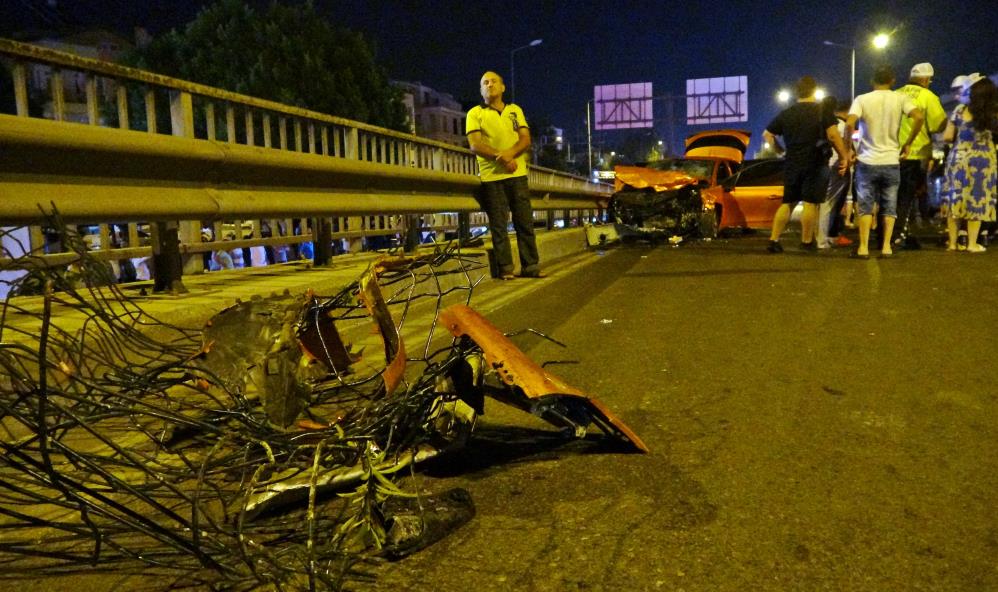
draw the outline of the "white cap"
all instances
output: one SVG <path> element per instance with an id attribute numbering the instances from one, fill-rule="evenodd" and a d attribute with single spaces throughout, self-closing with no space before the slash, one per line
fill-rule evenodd
<path id="1" fill-rule="evenodd" d="M 954 78 L 950 86 L 950 87 L 954 89 L 962 87 L 968 77 L 965 75 L 959 75 Z"/>
<path id="2" fill-rule="evenodd" d="M 987 78 L 979 73 L 975 72 L 966 76 L 966 78 L 962 86 L 963 89 L 968 89 L 978 82 Z"/>
<path id="3" fill-rule="evenodd" d="M 913 66 L 910 72 L 910 77 L 920 77 L 932 77 L 934 74 L 934 69 L 930 63 L 926 62 L 927 63 L 920 63 Z"/>

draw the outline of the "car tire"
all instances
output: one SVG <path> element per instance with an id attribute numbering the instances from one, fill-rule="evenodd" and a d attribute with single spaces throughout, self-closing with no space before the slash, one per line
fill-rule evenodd
<path id="1" fill-rule="evenodd" d="M 721 214 L 720 206 L 716 206 L 715 208 L 708 210 L 705 209 L 701 214 L 699 220 L 699 225 L 698 229 L 699 237 L 703 239 L 713 239 L 718 237 L 718 231 Z"/>

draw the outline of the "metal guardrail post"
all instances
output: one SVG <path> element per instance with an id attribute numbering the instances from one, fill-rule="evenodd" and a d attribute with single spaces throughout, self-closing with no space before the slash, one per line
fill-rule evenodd
<path id="1" fill-rule="evenodd" d="M 418 245 L 420 244 L 421 232 L 421 218 L 417 215 L 408 215 L 404 217 L 405 224 L 404 247 L 405 253 L 412 253 L 418 250 Z"/>
<path id="2" fill-rule="evenodd" d="M 471 227 L 470 214 L 466 212 L 461 212 L 457 214 L 458 224 L 458 240 L 462 242 L 462 243 L 471 239 Z"/>
<path id="3" fill-rule="evenodd" d="M 204 271 L 203 259 L 200 255 L 183 257 L 179 250 L 179 243 L 194 243 L 201 242 L 200 222 L 169 222 L 165 232 L 160 232 L 159 239 L 165 242 L 158 245 L 163 257 L 158 260 L 154 257 L 153 272 L 156 286 L 169 286 L 170 291 L 187 292 L 181 280 L 184 273 L 199 273 Z M 170 91 L 170 102 L 171 128 L 172 135 L 187 138 L 194 138 L 193 99 L 191 93 L 182 91 Z M 159 269 L 162 264 L 165 269 Z"/>
<path id="4" fill-rule="evenodd" d="M 87 74 L 85 78 L 85 96 L 87 117 L 89 125 L 100 125 L 100 117 L 98 99 L 98 95 L 97 80 L 95 76 L 91 74 Z"/>
<path id="5" fill-rule="evenodd" d="M 358 160 L 360 155 L 359 148 L 359 133 L 357 128 L 351 128 L 346 130 L 345 139 L 345 157 L 352 160 Z"/>
<path id="6" fill-rule="evenodd" d="M 313 242 L 314 254 L 313 261 L 315 266 L 324 266 L 329 265 L 332 259 L 332 225 L 330 219 L 324 216 L 321 216 L 314 219 L 313 232 Z"/>
<path id="7" fill-rule="evenodd" d="M 65 98 L 64 85 L 62 71 L 56 67 L 51 70 L 51 78 L 50 80 L 53 117 L 56 121 L 65 121 Z"/>
<path id="8" fill-rule="evenodd" d="M 12 71 L 15 94 L 16 111 L 18 116 L 25 117 L 29 117 L 29 108 L 27 86 L 27 73 L 25 63 L 18 61 L 13 66 Z"/>
<path id="9" fill-rule="evenodd" d="M 182 282 L 182 262 L 179 248 L 180 244 L 178 224 L 174 222 L 158 222 L 151 225 L 153 275 L 154 283 L 154 292 L 188 293 Z"/>

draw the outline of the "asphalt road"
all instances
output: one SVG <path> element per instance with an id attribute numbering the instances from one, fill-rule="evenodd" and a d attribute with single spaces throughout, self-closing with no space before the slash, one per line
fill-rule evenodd
<path id="1" fill-rule="evenodd" d="M 526 335 L 516 338 L 535 359 L 578 360 L 551 369 L 612 407 L 653 449 L 649 455 L 623 453 L 596 440 L 565 443 L 532 417 L 492 403 L 474 441 L 462 452 L 426 466 L 413 485 L 429 492 L 463 486 L 472 493 L 478 516 L 441 542 L 403 561 L 378 568 L 375 589 L 452 591 L 733 590 L 998 590 L 998 390 L 995 386 L 995 332 L 998 325 L 998 248 L 981 255 L 948 253 L 933 247 L 883 260 L 849 260 L 845 252 L 765 254 L 761 236 L 679 246 L 630 245 L 593 255 L 570 272 L 557 272 L 525 300 L 489 314 L 506 331 L 530 326 L 568 343 L 568 351 Z"/>

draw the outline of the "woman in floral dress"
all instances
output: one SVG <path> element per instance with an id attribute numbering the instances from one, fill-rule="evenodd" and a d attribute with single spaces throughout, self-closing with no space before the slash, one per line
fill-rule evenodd
<path id="1" fill-rule="evenodd" d="M 990 79 L 981 76 L 976 80 L 969 80 L 969 102 L 955 107 L 943 135 L 945 141 L 954 143 L 947 160 L 942 199 L 942 213 L 947 217 L 948 241 L 948 250 L 957 250 L 958 220 L 967 220 L 968 242 L 967 251 L 974 253 L 984 252 L 986 248 L 976 242 L 983 222 L 996 220 L 996 199 L 998 195 L 998 164 L 995 151 L 994 137 L 998 132 L 998 89 Z"/>

